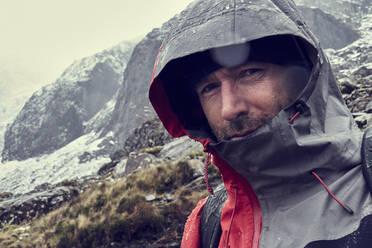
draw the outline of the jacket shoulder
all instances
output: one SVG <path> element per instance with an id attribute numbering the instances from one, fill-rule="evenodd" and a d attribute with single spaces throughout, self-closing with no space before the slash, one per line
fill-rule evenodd
<path id="1" fill-rule="evenodd" d="M 362 167 L 363 175 L 366 181 L 369 190 L 372 195 L 372 128 L 369 128 L 364 132 L 362 144 Z"/>
<path id="2" fill-rule="evenodd" d="M 186 222 L 181 243 L 181 248 L 199 248 L 200 246 L 200 235 L 199 231 L 200 227 L 200 222 L 202 214 L 203 209 L 207 200 L 206 198 L 201 200 L 200 200 L 189 216 Z"/>

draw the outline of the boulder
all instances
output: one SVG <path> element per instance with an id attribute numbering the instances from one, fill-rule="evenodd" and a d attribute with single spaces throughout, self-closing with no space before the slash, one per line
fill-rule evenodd
<path id="1" fill-rule="evenodd" d="M 354 90 L 358 88 L 358 87 L 355 83 L 351 82 L 351 80 L 347 78 L 343 78 L 339 80 L 339 85 L 341 92 L 341 93 L 346 94 L 351 94 Z"/>
<path id="2" fill-rule="evenodd" d="M 168 134 L 168 133 L 163 126 L 161 122 L 158 118 L 152 118 L 152 119 L 144 122 L 139 126 L 133 130 L 133 132 L 129 135 L 127 139 L 124 143 L 123 149 L 119 150 L 113 157 L 124 156 L 128 156 L 131 152 L 139 150 L 143 148 L 149 148 L 157 146 L 162 146 L 174 139 Z"/>
<path id="3" fill-rule="evenodd" d="M 120 162 L 119 161 L 113 171 L 113 177 L 115 178 L 125 176 L 127 176 L 136 171 L 148 168 L 154 165 L 163 163 L 164 161 L 151 154 L 147 153 L 141 153 L 131 152 L 127 158 L 123 158 Z"/>
<path id="4" fill-rule="evenodd" d="M 58 186 L 60 187 L 50 188 L 44 191 L 40 191 L 36 190 L 32 192 L 26 194 L 20 195 L 16 195 L 0 201 L 0 228 L 5 225 L 15 224 L 19 224 L 24 221 L 28 221 L 37 218 L 42 215 L 47 213 L 57 208 L 66 201 L 70 200 L 79 193 L 78 189 L 74 187 Z"/>
<path id="5" fill-rule="evenodd" d="M 192 159 L 187 161 L 188 164 L 193 171 L 193 177 L 196 178 L 200 177 L 204 175 L 204 165 L 200 160 L 196 159 Z"/>
<path id="6" fill-rule="evenodd" d="M 188 137 L 180 137 L 182 138 L 175 139 L 164 146 L 162 150 L 160 151 L 159 156 L 159 157 L 164 158 L 171 160 L 177 160 L 190 153 L 196 150 L 204 149 L 203 148 L 203 146 L 198 142 L 193 140 Z"/>
<path id="7" fill-rule="evenodd" d="M 148 168 L 153 165 L 158 164 L 163 162 L 162 160 L 155 157 L 154 155 L 146 153 L 140 153 L 138 154 L 134 152 L 133 152 L 129 154 L 125 167 L 124 174 L 126 176 L 132 173 L 137 170 L 140 170 Z"/>

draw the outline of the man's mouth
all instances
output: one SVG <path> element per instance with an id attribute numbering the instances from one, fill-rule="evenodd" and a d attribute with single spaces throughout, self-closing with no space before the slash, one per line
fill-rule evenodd
<path id="1" fill-rule="evenodd" d="M 242 117 L 229 122 L 224 126 L 215 126 L 210 124 L 214 134 L 218 141 L 225 141 L 238 140 L 243 138 L 255 131 L 263 125 L 269 120 L 273 118 L 273 116 L 267 114 L 263 114 L 256 117 L 247 118 L 249 117 Z"/>
<path id="2" fill-rule="evenodd" d="M 243 138 L 254 131 L 255 130 L 245 130 L 247 131 L 240 132 L 228 137 L 227 140 L 238 140 Z"/>

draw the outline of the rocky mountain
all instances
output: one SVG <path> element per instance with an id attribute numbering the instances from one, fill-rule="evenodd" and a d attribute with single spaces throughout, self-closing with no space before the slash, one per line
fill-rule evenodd
<path id="1" fill-rule="evenodd" d="M 361 20 L 359 31 L 361 36 L 358 40 L 341 49 L 327 49 L 326 51 L 329 56 L 332 65 L 335 72 L 341 76 L 339 77 L 345 77 L 352 74 L 361 67 L 371 68 L 372 59 L 371 55 L 372 49 L 372 13 L 363 16 Z M 362 76 L 371 76 L 368 73 Z"/>
<path id="2" fill-rule="evenodd" d="M 171 26 L 178 18 L 182 18 L 182 12 L 167 22 L 160 28 L 155 29 L 136 45 L 131 56 L 128 47 L 123 45 L 86 58 L 71 65 L 56 82 L 35 93 L 26 104 L 15 120 L 8 128 L 4 137 L 4 148 L 2 152 L 2 161 L 21 160 L 51 153 L 64 146 L 84 134 L 91 132 L 100 132 L 100 138 L 112 133 L 106 140 L 106 144 L 113 143 L 115 148 L 119 148 L 123 146 L 130 133 L 141 123 L 154 117 L 154 113 L 147 98 L 148 85 L 151 80 L 154 63 L 162 40 Z M 313 31 L 319 36 L 324 47 L 337 49 L 351 43 L 359 37 L 357 32 L 330 15 L 320 10 L 306 7 L 300 7 Z M 101 153 L 109 153 L 114 149 L 111 144 L 109 147 L 103 146 Z M 112 96 L 118 91 L 115 97 Z"/>
<path id="3" fill-rule="evenodd" d="M 153 30 L 133 48 L 125 42 L 115 47 L 74 63 L 52 84 L 38 91 L 30 98 L 13 123 L 8 126 L 5 136 L 4 148 L 2 152 L 3 161 L 25 160 L 19 163 L 9 163 L 2 165 L 3 171 L 0 173 L 3 191 L 26 190 L 26 186 L 17 187 L 11 180 L 19 177 L 24 179 L 31 191 L 38 183 L 49 182 L 53 179 L 60 181 L 70 177 L 77 177 L 81 175 L 75 171 L 74 162 L 78 163 L 79 172 L 86 176 L 88 172 L 94 174 L 99 170 L 99 161 L 107 161 L 109 154 L 116 150 L 124 149 L 129 145 L 135 147 L 138 143 L 150 145 L 148 140 L 141 140 L 135 135 L 130 136 L 139 125 L 153 118 L 154 114 L 147 98 L 148 85 L 151 80 L 154 62 L 162 40 L 173 23 L 183 16 L 182 12 L 161 26 Z M 346 24 L 317 8 L 301 7 L 303 15 L 307 17 L 309 25 L 313 27 L 317 35 L 330 47 L 329 52 L 335 64 L 336 72 L 343 73 L 341 67 L 357 69 L 366 62 L 370 51 L 369 41 L 367 36 L 370 31 L 368 15 L 359 21 L 360 29 L 354 31 Z M 51 170 L 57 175 L 61 175 L 60 170 L 65 172 L 59 179 L 37 175 L 33 169 L 25 169 L 26 173 L 16 170 L 15 164 L 20 168 L 27 165 L 34 166 L 40 164 L 37 171 L 41 173 L 42 169 Z M 341 49 L 338 47 L 347 45 L 354 39 L 356 34 L 361 35 L 360 39 Z M 350 58 L 343 60 L 343 53 L 349 54 Z M 90 165 L 89 170 L 79 170 Z M 57 156 L 62 161 L 70 162 L 57 162 Z M 66 154 L 66 158 L 61 158 L 62 154 Z M 335 37 L 325 35 L 332 33 Z M 354 63 L 351 68 L 348 63 Z M 336 65 L 339 60 L 340 68 Z M 349 70 L 346 75 L 351 75 Z M 354 16 L 360 16 L 359 12 Z"/>
<path id="4" fill-rule="evenodd" d="M 7 129 L 4 138 L 4 148 L 2 152 L 2 161 L 21 160 L 46 154 L 49 154 L 64 146 L 84 134 L 86 123 L 105 106 L 105 105 L 113 96 L 122 82 L 123 71 L 131 54 L 133 44 L 125 42 L 110 49 L 106 50 L 91 57 L 88 57 L 74 63 L 53 83 L 34 93 L 21 110 L 14 121 Z"/>
<path id="5" fill-rule="evenodd" d="M 319 40 L 323 48 L 331 48 L 338 49 L 342 48 L 358 39 L 360 36 L 357 31 L 352 28 L 348 25 L 335 18 L 333 15 L 325 13 L 322 9 L 316 8 L 312 8 L 304 6 L 299 6 L 300 11 L 313 32 Z"/>
<path id="6" fill-rule="evenodd" d="M 339 50 L 331 49 L 327 49 L 326 52 L 329 58 L 336 76 L 340 83 L 341 91 L 347 104 L 352 112 L 359 127 L 363 129 L 372 126 L 372 43 L 372 13 L 363 16 L 360 23 L 359 31 L 361 34 L 361 38 L 349 45 Z"/>
<path id="7" fill-rule="evenodd" d="M 112 131 L 116 139 L 115 141 L 121 148 L 131 132 L 143 122 L 154 117 L 154 112 L 148 100 L 148 89 L 152 76 L 155 59 L 158 53 L 159 48 L 164 37 L 172 24 L 179 17 L 177 15 L 159 28 L 153 29 L 146 37 L 137 44 L 129 61 L 124 73 L 124 80 L 118 92 L 117 100 L 110 120 L 103 129 L 102 135 Z"/>
<path id="8" fill-rule="evenodd" d="M 347 25 L 357 28 L 360 26 L 361 20 L 365 14 L 371 13 L 372 9 L 372 0 L 331 0 L 327 1 L 321 0 L 293 0 L 297 5 L 301 5 L 313 8 L 318 8 L 325 12 L 330 14 L 336 18 L 340 20 Z"/>
<path id="9" fill-rule="evenodd" d="M 195 203 L 189 204 L 178 218 L 177 228 L 172 222 L 159 222 L 158 216 L 165 216 L 164 208 L 171 210 L 179 206 L 185 206 L 185 199 L 203 188 L 201 166 L 203 154 L 199 143 L 186 139 L 171 140 L 154 114 L 147 99 L 147 90 L 152 74 L 153 64 L 162 40 L 173 21 L 181 17 L 181 13 L 159 28 L 155 29 L 136 45 L 130 57 L 129 53 L 113 52 L 109 49 L 99 56 L 88 57 L 83 61 L 76 62 L 53 84 L 39 91 L 32 96 L 9 128 L 7 148 L 5 155 L 7 162 L 0 165 L 0 202 L 0 226 L 10 226 L 34 219 L 56 209 L 65 201 L 69 202 L 57 212 L 52 213 L 49 226 L 40 223 L 21 233 L 11 232 L 9 240 L 14 240 L 14 244 L 20 244 L 20 240 L 29 245 L 28 235 L 42 236 L 46 229 L 52 230 L 44 237 L 49 243 L 48 236 L 58 237 L 68 247 L 72 247 L 72 241 L 85 243 L 85 239 L 104 240 L 116 247 L 144 247 L 143 243 L 131 246 L 134 242 L 117 237 L 139 237 L 147 242 L 149 237 L 154 240 L 161 235 L 153 233 L 154 222 L 164 224 L 160 229 L 166 234 L 171 233 L 179 239 L 187 212 Z M 344 98 L 361 130 L 372 126 L 372 16 L 370 12 L 371 2 L 364 0 L 342 0 L 318 1 L 296 0 L 310 7 L 301 7 L 302 13 L 320 38 L 332 64 Z M 161 176 L 164 168 L 158 169 L 157 165 L 182 161 L 186 157 L 190 166 L 195 162 L 191 179 L 181 186 L 181 192 L 176 193 L 173 188 L 154 194 L 154 189 L 171 185 L 173 176 Z M 158 214 L 153 222 L 144 222 L 139 225 L 125 222 L 115 211 L 136 202 L 142 211 L 125 212 L 131 221 L 148 213 Z M 123 234 L 121 230 L 128 225 L 147 227 Z M 42 141 L 38 139 L 43 129 L 49 130 Z M 153 176 L 138 173 L 147 168 Z M 39 231 L 30 234 L 37 225 L 42 225 Z M 101 87 L 102 80 L 110 81 L 106 87 Z M 0 237 L 0 246 L 9 241 Z M 146 190 L 139 195 L 136 186 Z M 100 222 L 105 214 L 109 214 L 105 222 Z M 62 220 L 66 216 L 70 218 L 67 222 Z M 175 248 L 180 244 L 172 242 Z M 38 238 L 36 242 L 45 242 Z M 123 55 L 118 60 L 116 55 Z M 10 150 L 17 156 L 10 155 Z M 173 210 L 169 216 L 176 214 Z M 341 22 L 348 19 L 347 24 Z M 188 169 L 183 171 L 190 174 Z"/>

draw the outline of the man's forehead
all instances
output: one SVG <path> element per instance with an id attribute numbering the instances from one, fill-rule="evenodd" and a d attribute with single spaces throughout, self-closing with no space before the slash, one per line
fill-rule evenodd
<path id="1" fill-rule="evenodd" d="M 283 66 L 296 64 L 304 65 L 309 67 L 310 63 L 295 44 L 294 38 L 289 36 L 273 36 L 247 42 L 243 44 L 238 44 L 215 48 L 202 52 L 187 56 L 185 61 L 184 68 L 187 68 L 187 73 L 184 74 L 185 82 L 189 88 L 194 89 L 203 82 L 207 80 L 214 80 L 214 73 L 220 69 L 229 68 L 230 72 L 245 66 L 255 66 L 259 63 L 265 64 L 281 65 Z"/>

